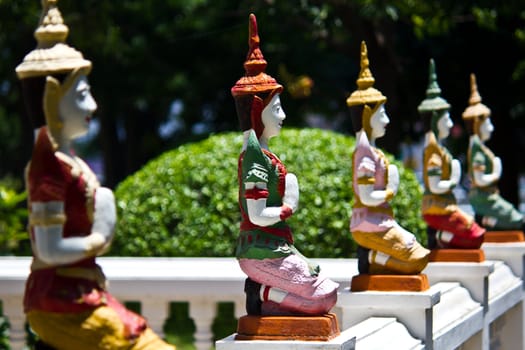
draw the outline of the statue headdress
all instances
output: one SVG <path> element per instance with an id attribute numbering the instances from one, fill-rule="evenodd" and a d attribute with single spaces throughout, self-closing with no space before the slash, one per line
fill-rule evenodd
<path id="1" fill-rule="evenodd" d="M 475 74 L 471 73 L 470 78 L 470 88 L 471 92 L 469 100 L 469 106 L 463 111 L 462 117 L 466 124 L 469 131 L 473 134 L 479 134 L 479 128 L 484 119 L 488 118 L 492 114 L 488 107 L 481 103 L 482 99 L 478 91 Z"/>
<path id="2" fill-rule="evenodd" d="M 434 60 L 430 58 L 429 71 L 429 80 L 426 92 L 426 98 L 422 101 L 418 107 L 418 112 L 425 117 L 429 117 L 431 120 L 425 120 L 425 123 L 429 122 L 430 127 L 436 136 L 438 135 L 437 124 L 439 118 L 442 114 L 436 112 L 449 110 L 451 106 L 447 101 L 440 96 L 441 90 L 438 84 Z"/>
<path id="3" fill-rule="evenodd" d="M 260 39 L 258 33 L 256 18 L 254 14 L 250 14 L 249 19 L 249 38 L 248 42 L 249 46 L 248 54 L 244 63 L 245 75 L 239 79 L 231 89 L 232 96 L 235 98 L 242 130 L 246 130 L 250 128 L 254 129 L 258 137 L 261 135 L 264 128 L 261 118 L 261 112 L 264 107 L 276 93 L 282 93 L 283 87 L 274 78 L 265 73 L 267 62 L 264 57 L 260 48 Z M 263 99 L 257 95 L 266 95 Z M 248 99 L 250 104 L 246 106 Z"/>
<path id="4" fill-rule="evenodd" d="M 69 29 L 64 23 L 62 16 L 57 6 L 58 0 L 42 0 L 42 11 L 38 26 L 34 33 L 37 44 L 36 48 L 27 54 L 22 61 L 16 68 L 17 75 L 21 80 L 27 109 L 34 128 L 38 128 L 46 124 L 51 135 L 56 137 L 58 131 L 63 127 L 58 114 L 58 106 L 60 99 L 73 83 L 77 76 L 81 74 L 87 75 L 90 71 L 92 66 L 91 61 L 84 59 L 82 53 L 66 44 Z"/>
<path id="5" fill-rule="evenodd" d="M 439 86 L 437 81 L 437 77 L 434 60 L 430 58 L 429 73 L 429 79 L 428 86 L 426 92 L 426 98 L 422 101 L 418 107 L 418 111 L 421 113 L 437 111 L 442 110 L 447 110 L 451 107 L 449 103 L 444 99 L 440 96 L 441 90 Z"/>
<path id="6" fill-rule="evenodd" d="M 264 92 L 271 92 L 276 90 L 281 93 L 283 87 L 272 77 L 265 73 L 267 63 L 260 49 L 260 39 L 258 33 L 256 18 L 254 14 L 250 14 L 249 19 L 249 49 L 244 66 L 246 74 L 237 81 L 235 85 L 230 89 L 233 97 L 246 94 L 254 94 Z"/>
<path id="7" fill-rule="evenodd" d="M 34 31 L 34 36 L 37 41 L 37 47 L 26 55 L 23 60 L 16 68 L 17 75 L 21 79 L 38 76 L 44 76 L 54 74 L 66 73 L 79 68 L 89 70 L 91 67 L 91 62 L 83 58 L 83 54 L 65 43 L 69 30 L 64 23 L 62 16 L 57 6 L 57 0 L 42 0 L 42 12 L 38 28 Z"/>
<path id="8" fill-rule="evenodd" d="M 488 107 L 481 103 L 482 99 L 478 91 L 477 83 L 475 74 L 471 73 L 470 78 L 470 88 L 471 92 L 469 100 L 469 106 L 465 110 L 462 115 L 463 119 L 467 119 L 479 117 L 486 117 L 490 116 L 491 112 Z"/>
<path id="9" fill-rule="evenodd" d="M 369 68 L 369 62 L 366 43 L 362 40 L 361 44 L 360 57 L 360 70 L 357 82 L 358 89 L 353 92 L 346 100 L 348 107 L 363 105 L 364 107 L 362 118 L 362 124 L 364 129 L 368 136 L 370 136 L 371 129 L 370 124 L 370 118 L 379 106 L 387 101 L 387 98 L 378 90 L 373 87 L 375 80 Z"/>

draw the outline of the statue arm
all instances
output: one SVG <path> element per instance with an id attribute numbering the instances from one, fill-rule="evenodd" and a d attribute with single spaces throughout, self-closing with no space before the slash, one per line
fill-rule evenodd
<path id="1" fill-rule="evenodd" d="M 394 164 L 390 164 L 388 167 L 388 181 L 386 185 L 387 190 L 388 190 L 392 191 L 394 196 L 397 193 L 399 185 L 399 173 L 398 168 Z"/>
<path id="2" fill-rule="evenodd" d="M 393 186 L 397 191 L 397 186 L 395 186 L 395 179 L 390 179 L 390 173 L 389 176 L 389 182 L 385 189 L 375 189 L 375 165 L 372 159 L 365 157 L 360 160 L 357 170 L 358 193 L 360 201 L 367 206 L 377 206 L 391 199 L 395 192 Z M 397 167 L 395 171 L 397 175 Z"/>
<path id="3" fill-rule="evenodd" d="M 74 237 L 62 238 L 63 227 L 60 225 L 54 225 L 52 226 L 35 226 L 35 247 L 37 256 L 46 263 L 52 265 L 56 265 L 72 263 L 80 260 L 86 257 L 95 255 L 100 250 L 104 247 L 105 239 L 100 233 L 93 233 L 85 237 Z"/>
<path id="4" fill-rule="evenodd" d="M 459 162 L 457 159 L 453 159 L 451 165 L 451 171 L 449 179 L 442 179 L 441 164 L 429 165 L 428 172 L 428 183 L 430 191 L 435 194 L 442 194 L 447 192 L 454 188 L 458 183 L 460 179 L 461 175 L 461 167 Z"/>
<path id="5" fill-rule="evenodd" d="M 493 174 L 497 182 L 500 178 L 502 173 L 502 166 L 501 159 L 498 157 L 494 157 L 493 162 Z"/>
<path id="6" fill-rule="evenodd" d="M 393 192 L 387 189 L 383 190 L 374 190 L 373 185 L 358 185 L 359 191 L 359 197 L 361 201 L 364 205 L 372 207 L 374 206 L 378 206 L 383 203 L 389 200 L 393 197 Z"/>
<path id="7" fill-rule="evenodd" d="M 283 198 L 283 204 L 289 206 L 292 210 L 294 213 L 297 209 L 299 201 L 299 189 L 297 177 L 291 173 L 287 173 L 285 179 L 285 192 Z"/>
<path id="8" fill-rule="evenodd" d="M 63 237 L 63 223 L 65 222 L 64 203 L 60 201 L 34 202 L 31 204 L 32 210 L 31 217 L 35 218 L 34 229 L 34 234 L 36 254 L 41 260 L 48 264 L 54 265 L 71 263 L 82 259 L 86 257 L 102 254 L 109 246 L 113 237 L 114 227 L 116 220 L 116 211 L 113 193 L 108 188 L 98 188 L 95 194 L 95 201 L 94 220 L 90 234 L 82 237 Z"/>
<path id="9" fill-rule="evenodd" d="M 497 182 L 501 178 L 502 168 L 501 160 L 499 157 L 495 157 L 492 161 L 492 165 L 493 171 L 490 173 L 485 173 L 485 167 L 484 162 L 480 161 L 474 156 L 473 165 L 473 177 L 476 184 L 480 186 L 487 186 Z"/>
<path id="10" fill-rule="evenodd" d="M 453 159 L 451 165 L 451 170 L 450 181 L 449 186 L 451 190 L 454 187 L 460 182 L 461 178 L 461 164 L 458 159 Z"/>
<path id="11" fill-rule="evenodd" d="M 259 226 L 270 226 L 286 218 L 282 217 L 289 212 L 288 218 L 293 211 L 292 208 L 285 204 L 279 207 L 267 207 L 267 188 L 266 183 L 259 183 L 247 182 L 245 185 L 246 192 L 250 194 L 247 195 L 247 203 L 248 215 L 251 222 Z"/>
<path id="12" fill-rule="evenodd" d="M 117 218 L 115 200 L 113 192 L 109 189 L 104 187 L 100 187 L 96 189 L 95 196 L 95 206 L 93 223 L 91 233 L 97 233 L 103 236 L 105 240 L 103 248 L 96 255 L 100 255 L 106 252 L 109 248 L 113 239 L 116 222 Z"/>
<path id="13" fill-rule="evenodd" d="M 53 265 L 71 263 L 82 259 L 93 254 L 104 246 L 105 238 L 99 233 L 93 233 L 84 237 L 63 237 L 63 222 L 60 224 L 60 218 L 64 218 L 64 202 L 54 201 L 49 202 L 33 202 L 31 205 L 32 209 L 31 218 L 34 222 L 33 226 L 34 230 L 34 243 L 35 254 L 43 261 L 48 264 Z"/>
<path id="14" fill-rule="evenodd" d="M 271 167 L 270 163 L 264 154 L 253 131 L 249 135 L 246 150 L 242 158 L 242 175 L 244 186 L 244 194 L 246 201 L 248 216 L 250 221 L 259 226 L 269 226 L 286 219 L 291 216 L 296 209 L 298 204 L 299 193 L 297 179 L 293 174 L 287 174 L 285 178 L 285 189 L 281 206 L 267 206 L 268 190 L 267 184 Z"/>

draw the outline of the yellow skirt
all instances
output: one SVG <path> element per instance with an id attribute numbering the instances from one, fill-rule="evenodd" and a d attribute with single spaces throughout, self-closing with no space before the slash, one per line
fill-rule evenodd
<path id="1" fill-rule="evenodd" d="M 175 346 L 166 343 L 149 328 L 144 331 L 139 338 L 131 340 L 124 338 L 124 326 L 116 312 L 108 306 L 102 306 L 92 311 L 72 314 L 46 312 L 40 311 L 31 311 L 26 315 L 30 326 L 38 335 L 42 341 L 58 350 L 134 350 L 175 350 Z"/>
<path id="2" fill-rule="evenodd" d="M 383 253 L 389 256 L 386 266 L 386 270 L 382 267 L 372 268 L 370 272 L 374 274 L 387 273 L 384 271 L 389 269 L 398 273 L 407 274 L 416 274 L 421 272 L 427 265 L 430 251 L 415 241 L 411 247 L 407 247 L 404 241 L 403 234 L 397 227 L 393 227 L 384 232 L 372 232 L 352 231 L 352 238 L 360 245 L 365 248 Z"/>

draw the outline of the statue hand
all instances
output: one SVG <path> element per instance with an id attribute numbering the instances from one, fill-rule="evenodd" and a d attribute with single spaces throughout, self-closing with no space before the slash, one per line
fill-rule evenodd
<path id="1" fill-rule="evenodd" d="M 394 164 L 390 164 L 388 168 L 388 181 L 386 186 L 386 190 L 387 189 L 391 190 L 394 194 L 396 194 L 399 186 L 399 174 L 398 169 Z"/>
<path id="2" fill-rule="evenodd" d="M 92 232 L 96 232 L 102 234 L 106 240 L 106 244 L 110 243 L 113 237 L 114 228 L 116 223 L 116 212 L 115 199 L 112 191 L 108 188 L 100 187 L 95 191 L 95 200 L 94 217 L 92 229 Z"/>
<path id="3" fill-rule="evenodd" d="M 297 177 L 293 173 L 288 173 L 285 178 L 285 190 L 283 198 L 283 202 L 291 208 L 294 213 L 297 208 L 299 200 L 299 190 Z"/>
<path id="4" fill-rule="evenodd" d="M 100 255 L 100 251 L 104 250 L 105 246 L 107 245 L 105 236 L 98 232 L 93 232 L 93 233 L 86 237 L 86 256 Z"/>

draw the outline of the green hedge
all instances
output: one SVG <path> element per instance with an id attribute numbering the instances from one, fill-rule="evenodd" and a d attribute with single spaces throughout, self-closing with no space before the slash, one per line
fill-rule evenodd
<path id="1" fill-rule="evenodd" d="M 140 170 L 123 181 L 116 190 L 119 219 L 112 252 L 124 256 L 233 256 L 240 218 L 238 206 L 237 161 L 242 143 L 242 136 L 239 132 L 219 134 L 197 143 L 187 144 L 165 153 L 147 164 Z M 356 247 L 349 234 L 349 223 L 352 201 L 351 176 L 351 156 L 354 146 L 354 138 L 329 131 L 314 129 L 285 129 L 279 137 L 271 140 L 270 147 L 287 166 L 288 171 L 297 174 L 301 193 L 298 211 L 289 220 L 297 246 L 307 257 L 354 257 Z M 417 236 L 420 242 L 426 243 L 425 225 L 420 216 L 421 191 L 419 183 L 411 170 L 407 170 L 389 155 L 390 159 L 397 164 L 400 170 L 400 190 L 392 203 L 399 223 Z"/>
<path id="2" fill-rule="evenodd" d="M 28 243 L 29 237 L 26 226 L 27 224 L 27 212 L 26 201 L 27 195 L 23 188 L 22 184 L 18 181 L 10 177 L 0 178 L 0 255 L 31 255 L 30 247 Z"/>

